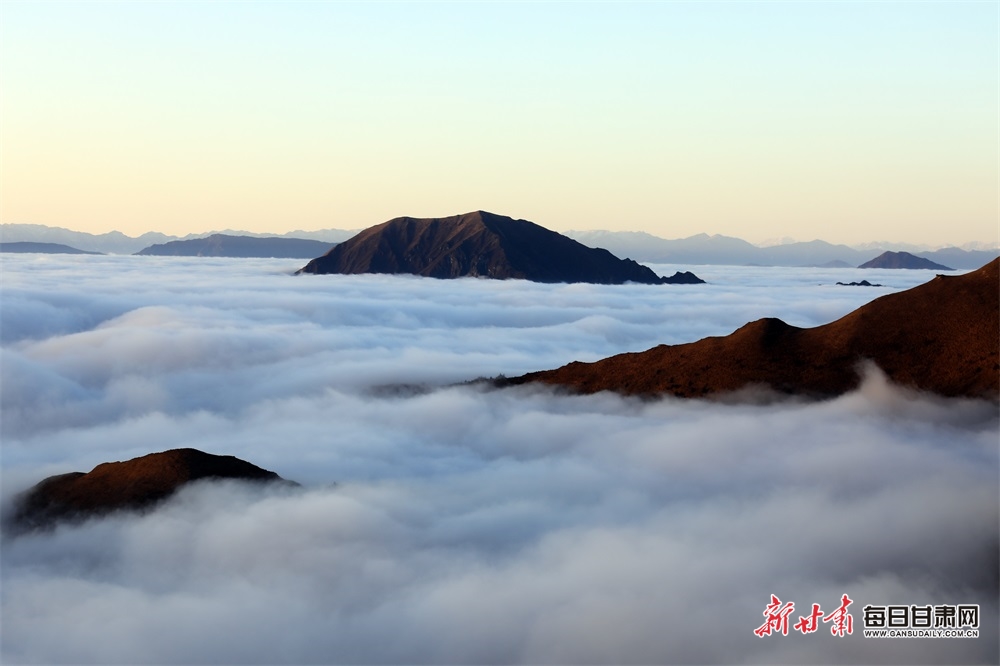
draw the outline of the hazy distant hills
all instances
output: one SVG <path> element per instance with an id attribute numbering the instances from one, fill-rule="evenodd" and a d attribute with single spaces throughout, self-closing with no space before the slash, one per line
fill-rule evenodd
<path id="1" fill-rule="evenodd" d="M 325 253 L 335 244 L 316 240 L 292 238 L 235 236 L 223 234 L 214 234 L 205 238 L 186 240 L 178 240 L 150 246 L 136 253 L 140 255 L 263 258 L 267 257 L 309 259 Z"/>
<path id="2" fill-rule="evenodd" d="M 177 240 L 188 240 L 207 237 L 210 233 L 192 234 L 182 237 L 150 232 L 137 237 L 131 237 L 116 231 L 103 234 L 93 234 L 56 227 L 33 224 L 0 224 L 0 239 L 3 243 L 14 242 L 41 242 L 62 244 L 87 251 L 110 254 L 134 254 L 155 244 L 162 244 Z M 357 231 L 334 229 L 327 229 L 318 231 L 294 231 L 283 234 L 264 234 L 242 231 L 225 230 L 211 233 L 235 236 L 258 237 L 293 238 L 323 241 L 332 244 L 346 239 L 354 235 Z M 310 256 L 317 256 L 325 250 Z"/>
<path id="3" fill-rule="evenodd" d="M 999 249 L 965 249 L 951 247 L 935 250 L 922 249 L 902 243 L 869 243 L 854 247 L 817 240 L 764 247 L 759 247 L 738 238 L 716 235 L 700 234 L 686 238 L 669 240 L 643 232 L 570 231 L 563 234 L 590 247 L 607 249 L 616 256 L 641 262 L 654 263 L 782 266 L 855 267 L 871 260 L 883 252 L 903 250 L 936 263 L 958 269 L 974 269 L 999 256 Z M 152 246 L 178 240 L 193 240 L 207 237 L 212 234 L 192 234 L 181 237 L 152 232 L 133 238 L 118 232 L 97 235 L 34 224 L 0 224 L 0 240 L 4 243 L 19 242 L 56 243 L 91 252 L 118 254 L 133 254 Z M 282 234 L 264 234 L 228 230 L 212 232 L 217 235 L 253 237 L 290 238 L 324 241 L 331 244 L 344 241 L 358 234 L 356 230 L 325 229 L 318 231 L 295 231 Z"/>
<path id="4" fill-rule="evenodd" d="M 154 243 L 164 242 L 177 238 L 156 232 L 150 232 L 134 238 L 116 231 L 98 235 L 66 229 L 33 224 L 1 224 L 0 229 L 0 238 L 5 244 L 9 242 L 36 242 L 61 244 L 92 252 L 118 254 L 131 254 Z"/>
<path id="5" fill-rule="evenodd" d="M 726 236 L 701 234 L 682 239 L 668 240 L 642 232 L 570 231 L 567 235 L 593 247 L 602 247 L 621 257 L 629 257 L 641 262 L 691 264 L 831 267 L 840 266 L 859 266 L 892 247 L 856 249 L 846 245 L 833 244 L 820 240 L 791 243 L 767 247 L 758 247 L 740 239 Z M 913 251 L 914 255 L 958 269 L 974 269 L 999 256 L 1000 250 L 967 250 L 952 247 L 931 251 Z"/>
<path id="6" fill-rule="evenodd" d="M 554 370 L 533 373 L 497 383 L 502 385 L 535 382 L 562 386 L 576 392 L 591 393 L 607 390 L 627 394 L 697 397 L 733 391 L 752 385 L 765 385 L 783 393 L 826 396 L 849 392 L 859 384 L 858 365 L 863 361 L 873 361 L 892 382 L 946 396 L 997 397 L 1000 384 L 1000 260 L 996 259 L 976 271 L 958 276 L 939 276 L 912 289 L 878 298 L 840 319 L 825 325 L 806 329 L 795 327 L 773 318 L 757 320 L 724 337 L 710 337 L 688 344 L 662 345 L 640 353 L 621 354 L 592 363 L 575 362 Z"/>
<path id="7" fill-rule="evenodd" d="M 933 262 L 926 258 L 917 256 L 907 252 L 895 252 L 887 251 L 875 258 L 858 266 L 861 268 L 917 269 L 946 270 L 955 270 L 946 266 Z"/>
<path id="8" fill-rule="evenodd" d="M 36 253 L 59 254 L 102 254 L 97 252 L 88 252 L 67 245 L 56 243 L 34 242 L 0 242 L 0 252 L 15 253 Z"/>
<path id="9" fill-rule="evenodd" d="M 652 270 L 633 261 L 620 259 L 605 249 L 590 248 L 572 239 L 526 220 L 512 218 L 483 211 L 442 218 L 397 218 L 365 230 L 354 237 L 336 246 L 324 256 L 313 260 L 298 272 L 323 274 L 394 273 L 411 274 L 437 278 L 480 277 L 499 279 L 523 279 L 541 282 L 617 284 L 632 282 L 650 284 L 703 282 L 691 273 L 679 273 L 670 278 L 659 277 Z"/>

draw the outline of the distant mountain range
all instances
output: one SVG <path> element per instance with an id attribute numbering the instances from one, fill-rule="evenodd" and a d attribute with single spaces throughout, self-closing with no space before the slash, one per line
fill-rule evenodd
<path id="1" fill-rule="evenodd" d="M 314 240 L 294 238 L 235 236 L 223 234 L 214 234 L 205 238 L 172 241 L 147 247 L 135 254 L 142 255 L 173 256 L 234 257 L 246 258 L 261 257 L 310 259 L 328 252 L 335 243 Z"/>
<path id="2" fill-rule="evenodd" d="M 1000 249 L 963 249 L 956 247 L 928 250 L 901 243 L 869 243 L 857 246 L 834 244 L 819 240 L 760 247 L 738 238 L 716 235 L 700 234 L 686 238 L 669 240 L 643 232 L 591 231 L 570 231 L 563 234 L 588 246 L 607 249 L 616 256 L 646 263 L 834 267 L 855 267 L 871 260 L 886 251 L 905 251 L 939 264 L 957 269 L 974 269 L 999 256 Z M 192 234 L 182 237 L 153 232 L 134 238 L 118 232 L 97 235 L 34 224 L 0 224 L 0 239 L 3 243 L 18 242 L 57 243 L 84 251 L 117 254 L 133 254 L 153 245 L 179 240 L 190 240 L 204 238 L 213 234 Z M 261 234 L 241 231 L 212 232 L 218 235 L 306 239 L 334 243 L 344 241 L 358 234 L 357 230 L 326 229 L 318 231 L 295 231 L 282 234 Z"/>
<path id="3" fill-rule="evenodd" d="M 33 224 L 0 224 L 0 242 L 38 242 L 62 244 L 85 251 L 109 254 L 135 254 L 150 246 L 178 240 L 188 240 L 204 238 L 214 234 L 263 238 L 290 238 L 323 241 L 331 244 L 345 240 L 356 234 L 356 230 L 327 229 L 316 231 L 294 231 L 283 234 L 262 234 L 244 231 L 227 230 L 200 234 L 190 234 L 182 237 L 150 232 L 137 237 L 131 237 L 117 231 L 101 234 L 93 234 L 69 230 L 64 228 Z"/>
<path id="4" fill-rule="evenodd" d="M 567 235 L 592 247 L 603 247 L 620 257 L 627 257 L 646 263 L 690 264 L 833 267 L 857 267 L 893 247 L 857 249 L 843 244 L 833 244 L 820 240 L 791 243 L 766 247 L 758 247 L 738 238 L 716 235 L 700 234 L 683 239 L 669 240 L 641 232 L 587 231 L 570 231 Z M 999 256 L 1000 250 L 966 250 L 950 247 L 937 250 L 912 252 L 916 256 L 959 269 L 974 269 Z"/>
<path id="5" fill-rule="evenodd" d="M 912 289 L 883 296 L 831 323 L 813 328 L 798 328 L 773 317 L 750 322 L 726 337 L 711 337 L 687 344 L 657 346 L 644 352 L 621 354 L 592 363 L 574 362 L 560 368 L 494 381 L 499 387 L 537 382 L 566 388 L 581 393 L 612 391 L 632 395 L 672 395 L 680 397 L 701 397 L 736 391 L 749 386 L 767 386 L 778 392 L 818 397 L 837 395 L 854 389 L 860 383 L 859 363 L 874 362 L 893 383 L 946 396 L 985 397 L 996 400 L 1000 381 L 1000 258 L 973 272 L 956 276 L 938 276 Z"/>
<path id="6" fill-rule="evenodd" d="M 526 220 L 516 219 L 483 211 L 442 218 L 397 218 L 365 230 L 354 237 L 336 246 L 327 254 L 308 263 L 299 273 L 338 274 L 378 273 L 411 274 L 437 278 L 480 277 L 499 279 L 523 279 L 541 282 L 616 284 L 631 282 L 650 284 L 679 283 L 691 284 L 704 282 L 690 273 L 678 273 L 671 277 L 660 277 L 647 267 L 630 260 L 620 259 L 607 250 L 588 247 L 572 239 Z"/>

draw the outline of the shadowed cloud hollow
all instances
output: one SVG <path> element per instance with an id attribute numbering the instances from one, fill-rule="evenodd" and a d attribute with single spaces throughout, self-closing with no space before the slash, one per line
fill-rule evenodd
<path id="1" fill-rule="evenodd" d="M 572 239 L 525 220 L 518 220 L 482 211 L 457 216 L 425 219 L 401 217 L 373 227 L 338 245 L 325 255 L 310 262 L 299 272 L 324 274 L 405 273 L 437 278 L 478 277 L 501 279 L 517 278 L 546 283 L 570 283 L 621 284 L 627 282 L 650 284 L 678 283 L 695 284 L 703 282 L 691 273 L 677 273 L 669 278 L 657 276 L 652 270 L 629 259 L 621 260 L 604 249 L 588 247 Z"/>

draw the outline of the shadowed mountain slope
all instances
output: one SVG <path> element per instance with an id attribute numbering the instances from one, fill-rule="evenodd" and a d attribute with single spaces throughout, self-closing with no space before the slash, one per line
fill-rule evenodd
<path id="1" fill-rule="evenodd" d="M 658 347 L 639 353 L 620 354 L 594 363 L 573 362 L 558 369 L 533 373 L 500 382 L 504 384 L 542 383 L 563 386 L 575 392 L 590 393 L 606 390 L 641 395 L 671 394 L 682 397 L 697 397 L 738 390 L 749 385 L 767 385 L 780 392 L 820 397 L 841 394 L 859 386 L 859 363 L 871 360 L 895 383 L 947 396 L 998 397 L 1000 391 L 1000 258 L 971 273 L 958 276 L 941 276 L 909 290 L 880 297 L 840 319 L 816 328 L 801 329 L 772 318 L 751 322 L 726 337 L 709 337 L 693 343 Z"/>
<path id="2" fill-rule="evenodd" d="M 289 482 L 274 473 L 232 456 L 219 456 L 188 448 L 150 454 L 123 462 L 102 463 L 88 473 L 76 472 L 48 477 L 16 499 L 9 525 L 16 531 L 46 526 L 61 520 L 83 519 L 123 509 L 134 510 L 150 506 L 168 497 L 185 484 L 202 479 L 234 479 L 263 482 Z"/>
<path id="3" fill-rule="evenodd" d="M 329 250 L 333 243 L 314 240 L 293 238 L 235 236 L 221 234 L 214 234 L 204 238 L 185 240 L 177 240 L 149 246 L 135 254 L 141 255 L 257 258 L 295 258 L 302 259 L 314 257 Z"/>
<path id="4" fill-rule="evenodd" d="M 606 250 L 588 247 L 574 240 L 528 221 L 477 211 L 467 214 L 442 218 L 397 218 L 373 227 L 338 245 L 325 255 L 312 261 L 298 272 L 320 274 L 399 273 L 438 278 L 481 277 L 500 279 L 525 279 L 545 283 L 574 282 L 613 284 L 632 282 L 651 284 L 672 283 L 702 283 L 692 273 L 678 273 L 669 278 L 661 278 L 648 268 L 628 259 L 619 259 Z"/>
<path id="5" fill-rule="evenodd" d="M 916 256 L 907 252 L 897 252 L 887 251 L 875 258 L 858 266 L 860 268 L 905 269 L 955 270 L 925 258 Z"/>
<path id="6" fill-rule="evenodd" d="M 36 253 L 59 254 L 83 254 L 96 255 L 100 253 L 82 250 L 63 244 L 43 242 L 25 242 L 0 242 L 0 252 L 13 253 Z"/>

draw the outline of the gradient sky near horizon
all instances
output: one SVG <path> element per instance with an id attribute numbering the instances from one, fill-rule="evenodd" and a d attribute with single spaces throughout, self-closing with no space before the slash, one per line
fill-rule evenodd
<path id="1" fill-rule="evenodd" d="M 4 2 L 1 9 L 0 222 L 45 224 L 98 233 L 116 229 L 132 235 L 154 230 L 177 235 L 226 228 L 253 231 L 366 227 L 400 215 L 439 216 L 481 209 L 532 220 L 553 229 L 641 230 L 672 239 L 707 231 L 758 241 L 783 237 L 853 243 L 882 240 L 937 244 L 998 240 L 1000 85 L 998 81 L 998 2 L 830 2 L 577 4 L 241 2 L 41 3 Z"/>

